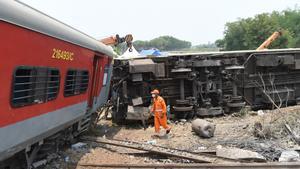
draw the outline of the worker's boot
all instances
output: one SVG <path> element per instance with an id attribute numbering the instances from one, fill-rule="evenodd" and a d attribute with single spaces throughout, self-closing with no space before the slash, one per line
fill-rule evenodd
<path id="1" fill-rule="evenodd" d="M 167 131 L 166 129 L 166 134 L 169 134 L 171 130 L 171 129 L 170 127 Z"/>

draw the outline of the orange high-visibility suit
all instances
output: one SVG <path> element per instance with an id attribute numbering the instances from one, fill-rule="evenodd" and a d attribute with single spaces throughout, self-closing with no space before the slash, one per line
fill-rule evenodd
<path id="1" fill-rule="evenodd" d="M 151 109 L 152 112 L 154 112 L 154 120 L 155 132 L 159 134 L 160 128 L 161 125 L 164 129 L 169 130 L 171 129 L 171 127 L 167 125 L 167 111 L 165 102 L 163 98 L 159 96 L 157 96 L 153 101 L 153 105 Z"/>

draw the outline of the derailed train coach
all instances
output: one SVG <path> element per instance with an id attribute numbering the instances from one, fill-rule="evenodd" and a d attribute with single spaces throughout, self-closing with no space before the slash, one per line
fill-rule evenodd
<path id="1" fill-rule="evenodd" d="M 272 50 L 258 51 L 253 50 L 245 51 L 214 52 L 202 53 L 182 53 L 159 57 L 147 57 L 131 59 L 114 59 L 113 75 L 111 91 L 113 107 L 113 117 L 114 121 L 119 122 L 125 119 L 140 120 L 145 120 L 150 117 L 149 110 L 151 103 L 150 91 L 154 89 L 159 89 L 161 94 L 165 99 L 169 109 L 169 116 L 177 118 L 188 118 L 196 116 L 209 116 L 220 115 L 225 113 L 236 112 L 247 106 L 253 109 L 264 108 L 271 108 L 275 106 L 285 106 L 295 104 L 299 101 L 300 95 L 300 49 L 276 49 Z"/>
<path id="2" fill-rule="evenodd" d="M 111 64 L 114 53 L 110 48 L 85 34 L 22 3 L 17 1 L 12 1 L 0 0 L 0 35 L 1 39 L 0 44 L 1 57 L 0 76 L 1 85 L 0 106 L 0 168 L 17 168 L 16 161 L 10 162 L 14 159 L 25 158 L 27 163 L 27 168 L 34 161 L 35 157 L 44 158 L 46 154 L 56 150 L 57 145 L 65 141 L 71 141 L 82 132 L 87 130 L 92 121 L 92 116 L 98 107 L 106 103 L 109 91 L 110 73 L 112 68 Z"/>

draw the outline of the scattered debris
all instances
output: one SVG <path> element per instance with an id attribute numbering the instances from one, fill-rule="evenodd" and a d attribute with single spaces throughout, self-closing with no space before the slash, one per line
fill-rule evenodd
<path id="1" fill-rule="evenodd" d="M 155 145 L 157 143 L 156 140 L 151 140 L 147 141 L 147 144 Z"/>
<path id="2" fill-rule="evenodd" d="M 266 159 L 261 155 L 259 153 L 247 150 L 240 149 L 236 148 L 224 148 L 220 147 L 222 148 L 217 148 L 216 153 L 217 156 L 226 158 L 235 159 L 246 160 L 258 162 L 266 162 Z"/>
<path id="3" fill-rule="evenodd" d="M 77 143 L 72 145 L 71 148 L 74 150 L 81 150 L 87 147 L 87 143 L 79 142 Z"/>
<path id="4" fill-rule="evenodd" d="M 260 122 L 255 122 L 253 131 L 253 135 L 256 137 L 264 139 L 269 139 L 271 136 L 271 129 L 270 127 L 272 126 L 268 125 L 264 125 Z"/>
<path id="5" fill-rule="evenodd" d="M 59 158 L 59 155 L 55 153 L 52 153 L 48 155 L 47 158 L 47 162 L 50 162 Z"/>
<path id="6" fill-rule="evenodd" d="M 54 168 L 56 169 L 60 169 L 61 167 L 61 165 L 57 163 L 55 165 L 54 163 Z"/>
<path id="7" fill-rule="evenodd" d="M 288 124 L 285 124 L 285 127 L 288 132 L 296 143 L 299 144 L 300 144 L 300 136 L 295 133 Z"/>
<path id="8" fill-rule="evenodd" d="M 207 148 L 203 146 L 201 146 L 196 149 L 198 150 L 206 150 Z"/>
<path id="9" fill-rule="evenodd" d="M 241 140 L 233 139 L 235 140 L 219 141 L 218 143 L 226 146 L 227 147 L 234 147 L 247 150 L 253 151 L 258 153 L 265 157 L 268 161 L 278 161 L 279 156 L 280 158 L 281 153 L 284 149 L 279 145 L 278 146 L 278 142 L 273 141 L 269 140 L 266 141 L 262 139 L 259 140 L 255 139 L 250 139 L 248 138 L 247 140 L 239 139 Z"/>
<path id="10" fill-rule="evenodd" d="M 196 119 L 192 121 L 192 130 L 200 136 L 204 138 L 210 138 L 214 136 L 215 126 L 215 125 L 207 121 L 200 119 Z"/>
<path id="11" fill-rule="evenodd" d="M 281 154 L 280 159 L 279 157 L 279 162 L 293 162 L 300 161 L 300 157 L 298 152 L 291 150 L 286 150 L 288 151 L 283 151 Z"/>
<path id="12" fill-rule="evenodd" d="M 258 110 L 257 113 L 258 116 L 263 116 L 264 115 L 264 111 L 262 110 Z"/>
<path id="13" fill-rule="evenodd" d="M 242 129 L 247 129 L 249 126 L 249 124 L 245 124 L 247 125 L 243 125 Z"/>
<path id="14" fill-rule="evenodd" d="M 33 163 L 32 166 L 35 168 L 37 168 L 43 165 L 46 165 L 47 164 L 47 160 L 45 159 L 38 161 Z"/>
<path id="15" fill-rule="evenodd" d="M 188 121 L 185 119 L 180 119 L 180 122 L 184 123 Z"/>
<path id="16" fill-rule="evenodd" d="M 257 111 L 249 111 L 248 114 L 252 116 L 257 116 Z"/>
<path id="17" fill-rule="evenodd" d="M 65 157 L 65 162 L 69 162 L 70 161 L 70 157 L 68 156 Z"/>

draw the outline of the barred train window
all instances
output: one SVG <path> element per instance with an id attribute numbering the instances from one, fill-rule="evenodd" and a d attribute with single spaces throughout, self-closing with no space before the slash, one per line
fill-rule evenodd
<path id="1" fill-rule="evenodd" d="M 80 94 L 85 93 L 88 87 L 89 78 L 89 74 L 88 71 L 84 70 L 77 70 L 71 69 L 73 70 L 68 70 L 67 73 L 65 85 L 64 91 L 64 95 L 67 96 L 71 96 Z"/>
<path id="2" fill-rule="evenodd" d="M 19 107 L 32 104 L 43 103 L 56 98 L 59 90 L 60 77 L 59 70 L 54 68 L 44 67 L 35 67 L 25 66 L 21 66 L 16 69 L 14 74 L 13 89 L 12 94 L 12 98 L 11 102 L 13 107 Z"/>

